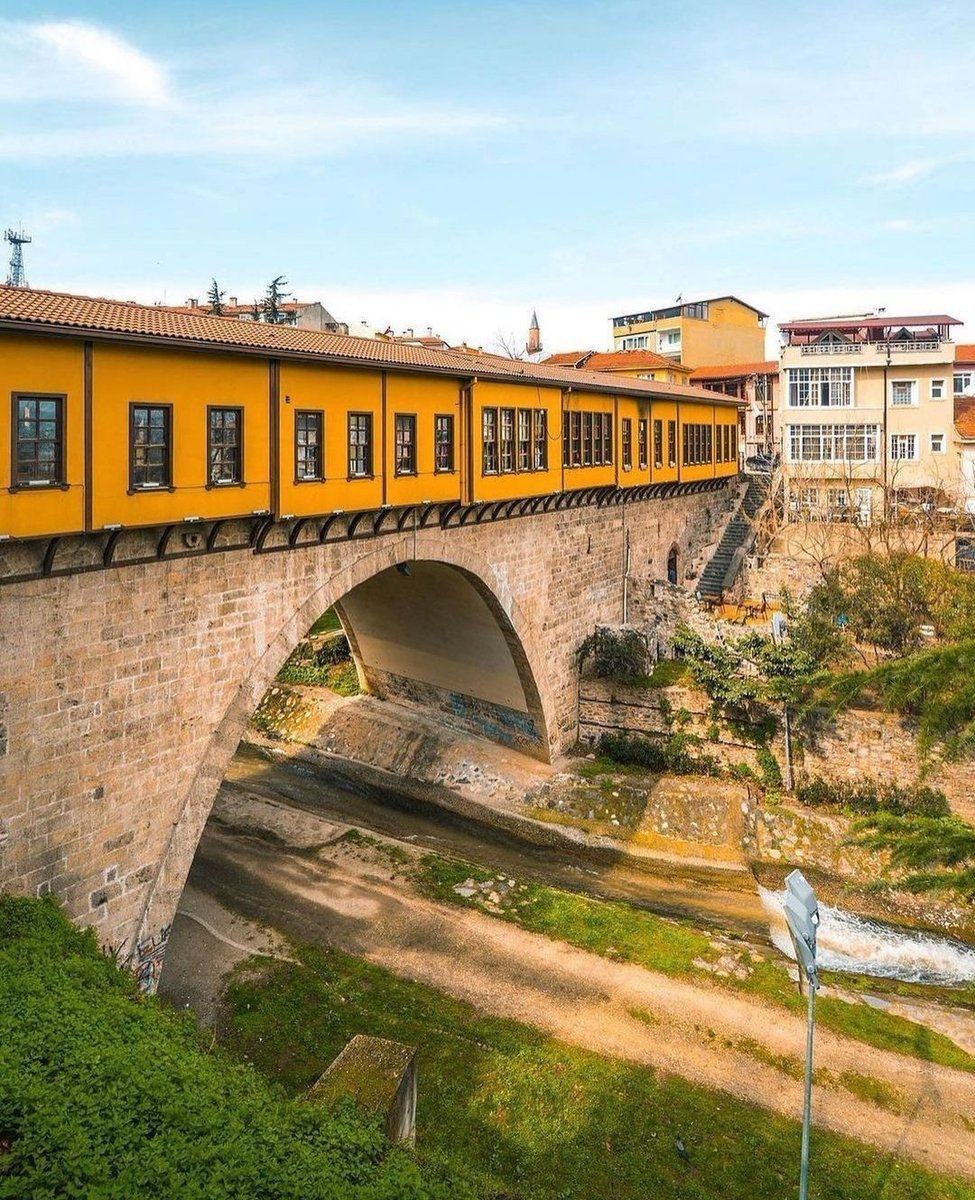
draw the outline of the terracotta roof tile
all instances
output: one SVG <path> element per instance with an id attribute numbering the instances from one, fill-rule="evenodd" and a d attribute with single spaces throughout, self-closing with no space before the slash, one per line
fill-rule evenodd
<path id="1" fill-rule="evenodd" d="M 551 355 L 541 361 L 540 365 L 549 366 L 567 366 L 574 367 L 578 364 L 582 363 L 596 352 L 592 350 L 579 350 L 575 351 L 563 352 Z"/>
<path id="2" fill-rule="evenodd" d="M 955 364 L 971 365 L 975 365 L 975 344 L 956 344 L 955 351 Z"/>
<path id="3" fill-rule="evenodd" d="M 691 376 L 692 383 L 702 380 L 729 379 L 739 378 L 751 375 L 777 375 L 780 369 L 778 360 L 765 360 L 767 361 L 733 364 L 722 364 L 695 368 Z"/>
<path id="4" fill-rule="evenodd" d="M 321 358 L 341 363 L 371 363 L 397 368 L 423 369 L 456 377 L 481 377 L 637 395 L 673 395 L 714 399 L 716 394 L 680 385 L 615 376 L 611 381 L 601 372 L 568 369 L 487 355 L 434 350 L 425 347 L 261 323 L 227 319 L 202 312 L 177 313 L 155 306 L 48 291 L 0 286 L 0 329 L 60 329 L 151 341 L 202 344 L 221 349 L 269 353 L 285 357 Z"/>
<path id="5" fill-rule="evenodd" d="M 645 349 L 636 349 L 599 353 L 595 353 L 586 361 L 585 366 L 587 370 L 613 371 L 628 369 L 664 369 L 673 370 L 680 374 L 690 374 L 689 368 L 674 360 Z"/>
<path id="6" fill-rule="evenodd" d="M 954 425 L 959 436 L 965 439 L 975 439 L 975 397 L 954 397 Z"/>

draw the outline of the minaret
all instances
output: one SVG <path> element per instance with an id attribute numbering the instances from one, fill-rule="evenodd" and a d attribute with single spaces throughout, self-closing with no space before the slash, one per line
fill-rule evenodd
<path id="1" fill-rule="evenodd" d="M 542 350 L 542 346 L 540 330 L 536 312 L 533 310 L 532 317 L 528 333 L 528 340 L 526 346 L 526 350 L 529 356 L 540 354 Z"/>

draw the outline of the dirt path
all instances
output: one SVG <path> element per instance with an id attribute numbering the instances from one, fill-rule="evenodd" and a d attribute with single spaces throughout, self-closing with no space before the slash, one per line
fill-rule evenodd
<path id="1" fill-rule="evenodd" d="M 718 1088 L 796 1119 L 801 1115 L 801 1084 L 743 1050 L 746 1039 L 775 1055 L 805 1056 L 805 1024 L 780 1010 L 711 987 L 697 986 L 589 954 L 471 910 L 440 906 L 416 895 L 407 882 L 394 876 L 381 857 L 339 842 L 324 846 L 315 856 L 297 854 L 261 838 L 212 822 L 204 835 L 191 878 L 194 887 L 235 913 L 315 943 L 332 945 L 475 1005 L 481 1011 L 529 1023 L 562 1040 Z M 869 1048 L 819 1029 L 815 1061 L 837 1080 L 847 1071 L 879 1080 L 894 1089 L 900 1100 L 899 1113 L 859 1099 L 840 1086 L 815 1088 L 815 1123 L 917 1161 L 938 1171 L 975 1177 L 975 1076 Z M 179 941 L 173 939 L 166 966 L 178 975 Z M 305 841 L 315 845 L 310 826 Z"/>

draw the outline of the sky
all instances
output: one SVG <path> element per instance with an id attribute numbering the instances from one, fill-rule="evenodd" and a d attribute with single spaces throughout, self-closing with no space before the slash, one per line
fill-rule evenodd
<path id="1" fill-rule="evenodd" d="M 975 15 L 970 0 L 806 2 L 747 0 L 497 2 L 333 0 L 131 3 L 0 0 L 0 226 L 21 224 L 34 240 L 24 251 L 31 286 L 151 302 L 204 298 L 211 280 L 245 302 L 282 274 L 298 299 L 320 299 L 338 320 L 426 332 L 494 349 L 501 339 L 522 342 L 535 309 L 547 351 L 610 346 L 610 317 L 685 300 L 733 293 L 778 319 L 856 311 L 947 312 L 967 321 L 966 338 L 975 342 Z"/>

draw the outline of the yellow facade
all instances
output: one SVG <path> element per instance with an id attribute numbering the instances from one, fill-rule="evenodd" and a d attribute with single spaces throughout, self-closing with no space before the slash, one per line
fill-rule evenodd
<path id="1" fill-rule="evenodd" d="M 682 454 L 684 425 L 711 427 L 714 452 L 719 452 L 718 427 L 737 424 L 737 407 L 723 398 L 602 392 L 542 378 L 500 379 L 387 368 L 371 362 L 346 366 L 327 359 L 276 359 L 264 353 L 134 342 L 105 336 L 89 340 L 55 331 L 49 334 L 0 333 L 0 388 L 8 399 L 0 408 L 0 538 L 44 537 L 259 515 L 288 519 L 452 500 L 465 504 L 527 498 L 583 488 L 689 481 L 734 475 L 738 461 L 686 462 Z M 58 477 L 33 482 L 22 457 L 33 443 L 15 423 L 15 404 L 57 401 L 60 417 Z M 137 426 L 146 413 L 162 415 L 165 466 L 150 481 Z M 214 439 L 214 418 L 233 417 L 233 471 L 222 477 L 214 466 L 222 452 Z M 352 419 L 368 422 L 369 456 L 365 467 L 349 452 Z M 662 450 L 659 463 L 654 442 L 655 422 L 661 422 Z"/>
<path id="2" fill-rule="evenodd" d="M 672 357 L 683 366 L 692 369 L 702 366 L 760 361 L 764 359 L 766 334 L 763 315 L 733 297 L 724 297 L 707 301 L 707 317 L 687 315 L 686 311 L 670 316 L 660 316 L 655 319 L 630 321 L 613 327 L 615 349 L 629 349 L 624 339 L 647 334 L 646 350 Z M 683 309 L 696 309 L 699 305 L 686 305 Z"/>

